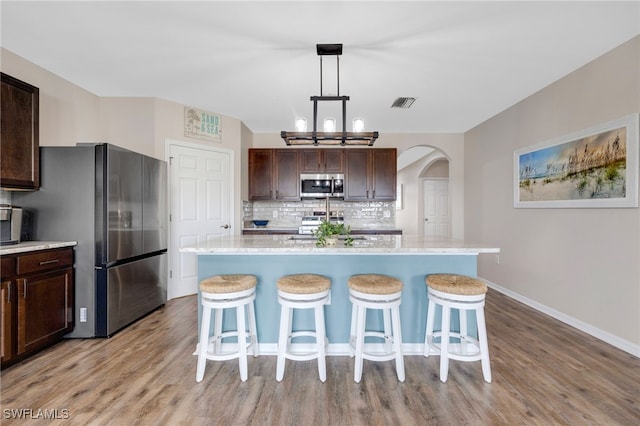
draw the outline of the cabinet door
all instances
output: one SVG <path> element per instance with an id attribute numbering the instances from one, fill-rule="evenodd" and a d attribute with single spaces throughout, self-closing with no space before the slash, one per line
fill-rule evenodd
<path id="1" fill-rule="evenodd" d="M 51 272 L 17 279 L 18 295 L 18 341 L 17 354 L 21 354 L 56 341 L 73 329 L 73 268 L 67 268 Z"/>
<path id="2" fill-rule="evenodd" d="M 14 352 L 14 329 L 15 321 L 13 314 L 15 303 L 15 287 L 13 281 L 3 281 L 0 285 L 0 296 L 2 299 L 0 303 L 0 331 L 1 335 L 0 344 L 0 362 L 4 364 L 5 363 L 12 359 Z"/>
<path id="3" fill-rule="evenodd" d="M 269 200 L 273 198 L 273 150 L 269 149 L 249 149 L 249 179 L 248 183 L 249 195 L 249 200 Z"/>
<path id="4" fill-rule="evenodd" d="M 344 173 L 345 170 L 344 165 L 344 149 L 327 149 L 323 151 L 324 172 L 329 173 Z"/>
<path id="5" fill-rule="evenodd" d="M 298 150 L 275 150 L 275 195 L 274 199 L 294 201 L 300 199 L 299 190 L 299 185 Z"/>
<path id="6" fill-rule="evenodd" d="M 299 151 L 300 159 L 300 173 L 319 173 L 323 170 L 322 157 L 322 151 L 317 149 L 304 149 Z"/>
<path id="7" fill-rule="evenodd" d="M 344 173 L 344 149 L 299 149 L 300 161 L 300 173 Z"/>
<path id="8" fill-rule="evenodd" d="M 370 176 L 371 182 L 370 191 L 370 198 L 377 200 L 396 200 L 396 178 L 397 172 L 396 149 L 370 149 L 371 161 L 371 169 Z"/>
<path id="9" fill-rule="evenodd" d="M 0 110 L 0 162 L 0 185 L 4 188 L 39 189 L 39 126 L 38 122 L 39 108 L 39 89 L 24 82 L 2 73 L 1 77 Z"/>
<path id="10" fill-rule="evenodd" d="M 365 201 L 369 199 L 369 183 L 368 179 L 369 171 L 369 149 L 347 149 L 345 152 L 345 201 Z"/>

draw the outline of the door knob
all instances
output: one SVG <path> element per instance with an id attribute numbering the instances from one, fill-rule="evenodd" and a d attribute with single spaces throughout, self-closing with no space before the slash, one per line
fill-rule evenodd
<path id="1" fill-rule="evenodd" d="M 425 218 L 424 220 L 425 222 L 428 221 L 428 218 Z"/>
<path id="2" fill-rule="evenodd" d="M 226 224 L 222 225 L 220 227 L 225 229 L 229 229 L 230 227 L 230 225 Z"/>

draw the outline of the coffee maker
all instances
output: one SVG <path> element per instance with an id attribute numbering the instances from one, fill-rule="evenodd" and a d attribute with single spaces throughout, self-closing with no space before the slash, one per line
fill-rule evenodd
<path id="1" fill-rule="evenodd" d="M 6 245 L 17 244 L 21 242 L 22 220 L 22 208 L 4 204 L 0 206 L 0 245 Z"/>

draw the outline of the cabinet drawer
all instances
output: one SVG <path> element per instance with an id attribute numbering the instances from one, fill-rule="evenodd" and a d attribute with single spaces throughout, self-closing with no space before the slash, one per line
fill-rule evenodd
<path id="1" fill-rule="evenodd" d="M 9 278 L 15 275 L 15 257 L 0 257 L 0 278 L 4 279 Z"/>
<path id="2" fill-rule="evenodd" d="M 59 250 L 41 251 L 36 253 L 17 256 L 17 274 L 20 275 L 62 268 L 73 264 L 73 249 L 57 249 Z"/>

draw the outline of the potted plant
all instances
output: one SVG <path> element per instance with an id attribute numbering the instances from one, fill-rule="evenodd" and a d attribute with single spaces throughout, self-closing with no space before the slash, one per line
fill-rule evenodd
<path id="1" fill-rule="evenodd" d="M 345 235 L 346 237 L 343 243 L 347 246 L 353 246 L 353 240 L 350 236 L 350 227 L 343 224 L 344 223 L 336 224 L 326 221 L 322 221 L 319 227 L 314 233 L 314 235 L 317 239 L 316 246 L 323 247 L 329 245 L 335 245 L 340 235 Z"/>

